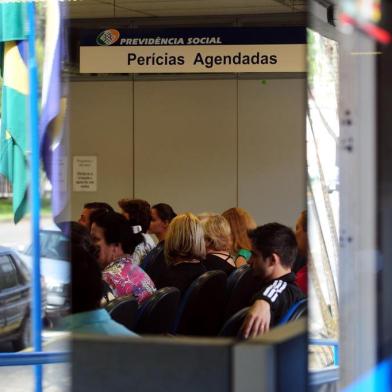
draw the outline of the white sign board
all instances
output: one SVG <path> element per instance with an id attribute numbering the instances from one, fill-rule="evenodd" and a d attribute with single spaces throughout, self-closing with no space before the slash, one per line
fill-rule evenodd
<path id="1" fill-rule="evenodd" d="M 88 30 L 84 31 L 81 38 L 80 53 L 80 73 L 225 73 L 292 72 L 299 73 L 306 72 L 306 29 L 302 27 L 267 27 L 263 28 L 196 28 L 149 30 L 139 29 L 120 29 L 112 28 L 104 30 Z"/>
<path id="2" fill-rule="evenodd" d="M 97 156 L 73 156 L 73 191 L 78 192 L 97 192 Z"/>
<path id="3" fill-rule="evenodd" d="M 223 46 L 172 46 L 150 47 L 146 46 L 134 47 L 121 46 L 107 47 L 81 47 L 80 54 L 80 73 L 214 73 L 277 72 L 306 72 L 306 45 L 302 44 L 290 45 L 282 45 L 249 45 L 245 47 L 227 45 Z"/>

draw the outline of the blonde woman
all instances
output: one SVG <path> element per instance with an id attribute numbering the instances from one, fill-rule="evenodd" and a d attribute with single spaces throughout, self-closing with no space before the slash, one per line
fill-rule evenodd
<path id="1" fill-rule="evenodd" d="M 256 228 L 256 223 L 250 214 L 245 210 L 241 208 L 230 208 L 221 214 L 226 218 L 230 225 L 231 230 L 232 246 L 232 252 L 234 256 L 235 262 L 235 266 L 238 267 L 247 263 L 251 256 L 251 245 L 250 240 L 248 236 L 248 231 Z"/>
<path id="2" fill-rule="evenodd" d="M 230 253 L 231 251 L 231 231 L 229 223 L 222 215 L 216 214 L 212 214 L 202 221 L 204 232 L 204 236 L 206 244 L 206 257 L 204 261 L 204 265 L 207 270 L 221 270 L 228 275 L 235 270 L 234 260 Z"/>
<path id="3" fill-rule="evenodd" d="M 203 228 L 201 223 L 197 217 L 191 213 L 185 213 L 178 216 L 171 221 L 166 234 L 164 248 L 165 258 L 167 261 L 168 267 L 158 284 L 159 288 L 164 287 L 177 287 L 183 295 L 187 289 L 195 279 L 207 271 L 202 262 L 205 256 L 205 245 Z"/>

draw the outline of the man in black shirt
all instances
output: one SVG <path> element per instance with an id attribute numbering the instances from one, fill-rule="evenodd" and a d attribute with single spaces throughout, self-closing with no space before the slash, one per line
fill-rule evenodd
<path id="1" fill-rule="evenodd" d="M 244 321 L 242 328 L 242 332 L 245 338 L 252 337 L 265 333 L 272 326 L 276 325 L 282 317 L 292 305 L 305 297 L 305 296 L 295 283 L 295 275 L 291 270 L 297 254 L 297 245 L 295 235 L 291 229 L 278 223 L 271 223 L 259 227 L 249 233 L 252 245 L 252 256 L 249 262 L 254 270 L 255 275 L 261 278 L 265 283 L 262 288 L 254 297 L 255 300 L 248 313 Z"/>

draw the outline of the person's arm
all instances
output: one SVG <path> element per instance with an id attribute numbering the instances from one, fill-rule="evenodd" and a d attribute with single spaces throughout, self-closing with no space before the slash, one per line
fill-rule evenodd
<path id="1" fill-rule="evenodd" d="M 238 256 L 235 260 L 234 265 L 235 263 L 235 267 L 239 268 L 240 267 L 246 264 L 247 264 L 247 260 L 242 256 Z"/>
<path id="2" fill-rule="evenodd" d="M 241 329 L 242 336 L 247 339 L 249 337 L 254 337 L 263 334 L 269 330 L 270 321 L 271 317 L 270 304 L 266 300 L 260 299 L 261 300 L 256 300 L 249 310 L 247 314 Z"/>
<path id="3" fill-rule="evenodd" d="M 252 254 L 250 250 L 244 249 L 240 249 L 237 254 L 236 258 L 235 259 L 235 266 L 238 268 L 242 266 L 243 265 L 247 264 Z"/>
<path id="4" fill-rule="evenodd" d="M 251 307 L 245 319 L 242 329 L 243 334 L 245 338 L 257 336 L 264 333 L 269 330 L 271 319 L 271 314 L 273 314 L 282 306 L 282 295 L 288 284 L 282 280 L 276 280 L 254 296 L 255 302 Z"/>

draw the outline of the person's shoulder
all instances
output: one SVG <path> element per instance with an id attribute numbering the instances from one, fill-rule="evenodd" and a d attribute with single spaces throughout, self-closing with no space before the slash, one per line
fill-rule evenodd
<path id="1" fill-rule="evenodd" d="M 261 290 L 265 296 L 268 292 L 274 291 L 275 293 L 278 289 L 280 292 L 283 291 L 287 286 L 287 282 L 279 278 L 272 280 L 265 283 L 261 286 Z"/>
<path id="2" fill-rule="evenodd" d="M 294 282 L 295 278 L 295 275 L 291 273 L 282 275 L 282 276 L 269 281 L 263 284 L 260 291 L 258 296 L 267 300 L 273 304 L 281 294 L 289 287 L 297 287 Z"/>
<path id="3" fill-rule="evenodd" d="M 228 275 L 236 269 L 235 267 L 230 264 L 226 261 L 214 255 L 207 255 L 206 258 L 202 263 L 206 270 L 208 271 L 219 270 L 224 272 Z"/>
<path id="4" fill-rule="evenodd" d="M 153 248 L 157 245 L 156 244 L 152 236 L 148 234 L 142 233 L 144 240 L 144 242 L 147 246 L 148 247 L 152 249 Z"/>
<path id="5" fill-rule="evenodd" d="M 295 274 L 292 272 L 290 272 L 270 280 L 263 283 L 262 287 L 268 287 L 272 285 L 276 286 L 277 285 L 283 285 L 283 283 L 290 284 L 295 284 Z"/>
<path id="6" fill-rule="evenodd" d="M 148 275 L 143 269 L 141 266 L 133 263 L 129 263 L 131 264 L 127 266 L 129 273 L 132 273 L 132 275 L 139 276 L 148 276 Z"/>
<path id="7" fill-rule="evenodd" d="M 109 328 L 110 333 L 108 333 L 112 336 L 123 336 L 138 337 L 140 336 L 131 331 L 121 324 L 117 322 L 112 319 L 109 320 L 111 321 L 108 321 L 107 325 Z"/>

